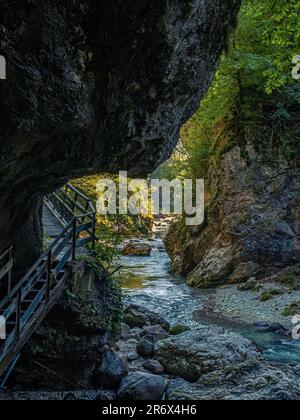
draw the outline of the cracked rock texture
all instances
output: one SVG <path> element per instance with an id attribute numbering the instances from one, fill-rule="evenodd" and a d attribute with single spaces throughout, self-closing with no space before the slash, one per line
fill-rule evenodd
<path id="1" fill-rule="evenodd" d="M 251 362 L 246 362 L 229 368 L 225 367 L 203 376 L 196 384 L 191 384 L 184 381 L 176 379 L 170 382 L 166 395 L 167 400 L 207 400 L 212 401 L 225 400 L 258 401 L 298 401 L 300 396 L 299 373 L 299 367 L 288 367 L 283 371 L 280 366 L 273 366 L 267 363 L 260 364 Z"/>
<path id="2" fill-rule="evenodd" d="M 163 366 L 168 374 L 175 375 L 180 377 L 190 382 L 196 382 L 203 375 L 217 370 L 224 365 L 231 366 L 242 363 L 246 360 L 260 360 L 260 355 L 252 343 L 238 334 L 232 332 L 226 331 L 221 328 L 204 326 L 178 335 L 159 342 L 156 346 L 155 353 L 155 357 Z"/>
<path id="3" fill-rule="evenodd" d="M 188 275 L 188 285 L 202 288 L 213 287 L 225 284 L 243 283 L 250 279 L 264 279 L 285 269 L 291 268 L 300 263 L 300 213 L 299 186 L 300 175 L 299 168 L 290 167 L 284 160 L 278 161 L 273 167 L 266 163 L 264 153 L 259 153 L 249 142 L 246 149 L 248 161 L 242 156 L 241 148 L 237 146 L 222 154 L 218 160 L 210 168 L 207 180 L 206 219 L 203 225 L 190 228 L 178 223 L 173 225 L 165 239 L 166 248 L 172 259 L 173 269 L 178 273 Z"/>
<path id="4" fill-rule="evenodd" d="M 40 245 L 39 210 L 42 196 L 54 190 L 70 178 L 101 171 L 129 170 L 131 175 L 148 173 L 169 157 L 179 137 L 179 128 L 192 115 L 211 83 L 226 39 L 227 29 L 238 10 L 240 0 L 141 0 L 68 1 L 46 0 L 41 2 L 8 0 L 0 4 L 0 53 L 7 59 L 7 80 L 0 83 L 0 189 L 1 193 L 0 214 L 0 252 L 11 243 L 15 244 L 19 268 L 24 268 L 37 257 Z"/>

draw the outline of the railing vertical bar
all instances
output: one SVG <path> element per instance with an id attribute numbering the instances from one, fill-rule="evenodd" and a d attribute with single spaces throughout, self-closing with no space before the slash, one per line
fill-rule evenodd
<path id="1" fill-rule="evenodd" d="M 8 273 L 8 285 L 7 283 L 8 295 L 11 292 L 12 288 L 12 269 L 10 269 Z M 10 262 L 13 258 L 13 251 L 11 247 L 9 254 L 9 260 Z"/>
<path id="2" fill-rule="evenodd" d="M 94 214 L 93 218 L 92 235 L 93 235 L 92 240 L 92 249 L 95 250 L 96 240 L 96 214 Z"/>
<path id="3" fill-rule="evenodd" d="M 72 260 L 75 261 L 76 259 L 76 248 L 77 234 L 76 230 L 77 226 L 77 220 L 75 217 L 73 222 L 72 237 Z"/>
<path id="4" fill-rule="evenodd" d="M 16 340 L 18 340 L 20 336 L 21 320 L 21 313 L 22 295 L 22 288 L 20 287 L 17 292 L 16 305 L 16 323 L 15 336 Z"/>
<path id="5" fill-rule="evenodd" d="M 47 261 L 46 266 L 47 264 L 47 271 L 46 275 L 47 279 L 46 290 L 46 297 L 45 295 L 46 300 L 49 300 L 50 296 L 51 289 L 52 285 L 52 250 L 50 250 L 48 254 Z"/>

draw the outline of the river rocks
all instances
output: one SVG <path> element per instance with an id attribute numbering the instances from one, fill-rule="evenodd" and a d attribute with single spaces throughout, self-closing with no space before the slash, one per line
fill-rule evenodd
<path id="1" fill-rule="evenodd" d="M 136 327 L 131 329 L 123 324 L 125 335 L 121 337 L 116 346 L 118 352 L 128 363 L 129 372 L 143 371 L 148 372 L 158 375 L 164 374 L 164 368 L 158 361 L 152 358 L 154 355 L 155 343 L 160 341 L 169 337 L 169 334 L 163 329 L 161 325 L 145 325 L 142 329 Z M 129 337 L 137 337 L 133 339 Z"/>
<path id="2" fill-rule="evenodd" d="M 201 309 L 194 312 L 194 319 L 200 323 L 204 316 L 208 316 L 209 319 L 227 320 L 230 322 L 255 325 L 259 323 L 268 324 L 268 325 L 277 323 L 287 327 L 291 328 L 291 316 L 299 313 L 298 306 L 294 307 L 295 312 L 284 314 L 284 309 L 296 302 L 300 302 L 300 290 L 292 290 L 285 286 L 280 286 L 280 293 L 272 296 L 272 290 L 276 290 L 279 286 L 278 283 L 264 283 L 258 282 L 258 285 L 253 289 L 240 292 L 235 284 L 217 288 L 214 294 Z M 262 295 L 265 292 L 267 293 L 262 297 Z M 266 297 L 271 299 L 265 300 Z"/>
<path id="3" fill-rule="evenodd" d="M 299 400 L 300 396 L 300 371 L 299 367 L 280 366 L 273 366 L 265 362 L 255 363 L 250 362 L 236 365 L 229 368 L 220 369 L 205 375 L 195 384 L 191 384 L 182 380 L 175 380 L 171 381 L 166 392 L 166 399 L 169 400 L 270 400 Z"/>
<path id="4" fill-rule="evenodd" d="M 130 327 L 126 324 L 122 323 L 121 326 L 121 337 L 123 337 L 130 334 L 131 330 Z"/>
<path id="5" fill-rule="evenodd" d="M 168 331 L 170 327 L 169 323 L 163 318 L 159 315 L 141 306 L 137 305 L 130 305 L 125 308 L 124 313 L 123 322 L 130 326 L 131 328 L 138 327 L 142 327 L 152 325 L 161 325 L 164 329 Z"/>
<path id="6" fill-rule="evenodd" d="M 147 244 L 139 242 L 135 242 L 131 241 L 128 243 L 123 247 L 122 246 L 121 252 L 123 255 L 134 256 L 149 256 L 151 255 L 152 247 Z"/>
<path id="7" fill-rule="evenodd" d="M 255 278 L 251 278 L 246 282 L 241 284 L 236 288 L 240 291 L 248 291 L 253 290 L 257 288 L 258 284 L 257 280 Z"/>
<path id="8" fill-rule="evenodd" d="M 239 264 L 238 266 L 230 277 L 229 279 L 230 283 L 239 283 L 245 281 L 254 276 L 257 275 L 260 269 L 260 265 L 251 261 L 248 262 Z"/>
<path id="9" fill-rule="evenodd" d="M 165 391 L 167 384 L 165 379 L 159 376 L 151 374 L 144 372 L 135 372 L 129 374 L 122 382 L 118 390 L 117 399 L 122 400 L 161 400 Z"/>
<path id="10" fill-rule="evenodd" d="M 154 374 L 158 374 L 157 375 L 165 373 L 164 372 L 164 368 L 159 361 L 153 359 L 149 359 L 144 362 L 143 367 L 147 370 Z"/>
<path id="11" fill-rule="evenodd" d="M 103 355 L 102 362 L 96 368 L 94 372 L 94 376 L 95 382 L 100 388 L 107 389 L 112 389 L 117 388 L 123 378 L 127 375 L 128 371 L 128 367 L 124 359 L 115 352 L 111 350 L 106 350 Z"/>
<path id="12" fill-rule="evenodd" d="M 139 358 L 139 354 L 137 352 L 137 348 L 138 340 L 123 340 L 125 339 L 121 340 L 117 343 L 116 347 L 119 353 L 120 354 L 129 362 L 133 361 Z"/>
<path id="13" fill-rule="evenodd" d="M 139 338 L 141 333 L 142 333 L 142 329 L 140 328 L 133 328 L 131 329 L 128 325 L 123 323 L 121 327 L 121 339 L 125 341 L 134 340 L 138 339 Z"/>
<path id="14" fill-rule="evenodd" d="M 197 381 L 202 375 L 216 370 L 222 366 L 233 366 L 246 360 L 260 360 L 260 355 L 250 341 L 237 334 L 226 331 L 221 328 L 204 326 L 181 334 L 159 342 L 156 346 L 155 351 L 155 357 L 164 367 L 167 373 L 178 376 L 192 382 Z"/>
<path id="15" fill-rule="evenodd" d="M 232 250 L 229 246 L 225 248 L 212 248 L 205 254 L 203 259 L 199 265 L 192 271 L 188 277 L 187 284 L 193 287 L 206 288 L 215 286 L 224 283 L 224 278 L 228 278 L 234 267 Z"/>
<path id="16" fill-rule="evenodd" d="M 156 342 L 160 340 L 162 340 L 169 337 L 169 333 L 168 333 L 159 325 L 153 325 L 151 326 L 145 326 L 142 331 L 140 335 L 142 337 L 147 337 L 145 338 L 151 337 Z"/>
<path id="17" fill-rule="evenodd" d="M 154 338 L 150 336 L 146 336 L 139 341 L 137 345 L 137 351 L 139 355 L 146 357 L 152 357 L 154 354 L 154 350 L 155 342 Z"/>

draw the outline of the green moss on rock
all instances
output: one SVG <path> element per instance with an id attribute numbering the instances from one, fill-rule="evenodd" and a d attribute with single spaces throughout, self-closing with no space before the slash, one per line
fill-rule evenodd
<path id="1" fill-rule="evenodd" d="M 191 329 L 187 326 L 180 324 L 177 325 L 173 325 L 170 329 L 169 333 L 172 335 L 178 335 Z"/>
<path id="2" fill-rule="evenodd" d="M 284 308 L 282 312 L 282 315 L 286 317 L 294 316 L 298 314 L 299 314 L 300 310 L 300 302 L 295 302 L 290 305 Z"/>
<path id="3" fill-rule="evenodd" d="M 283 294 L 283 291 L 282 291 L 278 289 L 269 289 L 262 293 L 261 297 L 260 295 L 260 300 L 263 302 L 269 301 L 270 300 L 277 296 L 279 296 Z"/>

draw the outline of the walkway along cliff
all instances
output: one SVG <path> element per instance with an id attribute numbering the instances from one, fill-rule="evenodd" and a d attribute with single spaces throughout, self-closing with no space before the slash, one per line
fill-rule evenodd
<path id="1" fill-rule="evenodd" d="M 47 197 L 44 204 L 45 221 L 50 219 L 52 213 L 55 218 L 52 226 L 48 226 L 46 232 L 54 238 L 47 249 L 20 281 L 13 287 L 11 280 L 11 272 L 13 265 L 13 249 L 9 249 L 8 254 L 1 255 L 2 259 L 9 258 L 8 263 L 0 267 L 0 279 L 3 286 L 0 304 L 0 316 L 5 320 L 6 330 L 6 338 L 0 342 L 0 378 L 9 367 L 13 365 L 23 347 L 51 309 L 61 297 L 66 285 L 70 273 L 66 268 L 68 262 L 75 261 L 79 251 L 83 255 L 89 255 L 80 249 L 84 246 L 90 244 L 94 245 L 96 238 L 95 234 L 96 212 L 90 200 L 70 185 Z M 59 233 L 53 237 L 55 227 Z M 2 380 L 5 384 L 5 375 Z"/>
<path id="2" fill-rule="evenodd" d="M 55 191 L 68 180 L 85 174 L 109 171 L 129 170 L 131 176 L 149 173 L 170 155 L 178 139 L 180 127 L 195 111 L 210 85 L 228 37 L 228 29 L 236 19 L 240 0 L 217 0 L 184 2 L 180 0 L 108 1 L 83 1 L 64 2 L 48 0 L 41 2 L 7 0 L 0 5 L 0 52 L 7 60 L 7 79 L 0 82 L 0 255 L 13 244 L 15 251 L 14 275 L 18 278 L 39 258 L 42 246 L 41 209 L 44 196 Z"/>

